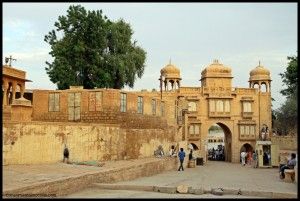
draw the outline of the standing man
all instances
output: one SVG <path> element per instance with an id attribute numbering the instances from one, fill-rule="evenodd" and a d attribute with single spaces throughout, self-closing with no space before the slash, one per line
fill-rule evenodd
<path id="1" fill-rule="evenodd" d="M 183 164 L 185 156 L 185 152 L 184 152 L 183 148 L 180 148 L 180 150 L 178 154 L 179 159 L 180 161 L 180 165 L 178 170 L 179 172 L 181 168 L 183 172 L 184 171 Z"/>
<path id="2" fill-rule="evenodd" d="M 247 154 L 244 150 L 242 153 L 241 151 L 241 155 L 242 165 L 245 166 L 245 161 Z"/>
<path id="3" fill-rule="evenodd" d="M 65 146 L 64 151 L 63 155 L 64 155 L 63 162 L 64 164 L 65 160 L 66 158 L 66 163 L 69 163 L 69 151 L 66 145 Z"/>

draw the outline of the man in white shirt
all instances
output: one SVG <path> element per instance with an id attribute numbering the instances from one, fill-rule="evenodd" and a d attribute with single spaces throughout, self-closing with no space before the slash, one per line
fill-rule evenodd
<path id="1" fill-rule="evenodd" d="M 241 155 L 242 165 L 245 166 L 245 161 L 247 154 L 247 153 L 243 151 L 242 153 L 241 151 Z"/>

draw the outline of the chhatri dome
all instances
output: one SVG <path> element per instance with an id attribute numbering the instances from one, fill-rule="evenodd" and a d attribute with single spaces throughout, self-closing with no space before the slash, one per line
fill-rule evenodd
<path id="1" fill-rule="evenodd" d="M 270 77 L 270 71 L 262 66 L 259 61 L 259 65 L 257 67 L 250 71 L 250 80 L 271 80 Z"/>
<path id="2" fill-rule="evenodd" d="M 229 67 L 224 66 L 223 64 L 219 63 L 219 61 L 215 59 L 212 64 L 211 64 L 207 67 L 201 72 L 201 79 L 207 77 L 231 77 L 231 68 Z"/>
<path id="3" fill-rule="evenodd" d="M 165 76 L 165 78 L 179 78 L 180 80 L 180 72 L 179 67 L 178 69 L 175 65 L 171 64 L 171 60 L 169 64 L 168 64 L 163 68 L 162 68 L 160 72 L 162 76 Z"/>

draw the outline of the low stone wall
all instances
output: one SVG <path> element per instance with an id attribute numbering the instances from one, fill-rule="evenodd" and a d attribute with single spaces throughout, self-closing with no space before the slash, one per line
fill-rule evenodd
<path id="1" fill-rule="evenodd" d="M 90 187 L 94 183 L 109 183 L 130 180 L 135 179 L 141 177 L 154 175 L 162 172 L 168 170 L 173 170 L 177 168 L 178 163 L 176 158 L 165 157 L 158 160 L 152 161 L 146 163 L 133 165 L 127 167 L 117 168 L 110 170 L 105 171 L 101 171 L 94 173 L 84 174 L 79 176 L 75 176 L 48 182 L 44 182 L 33 185 L 30 186 L 12 190 L 8 190 L 3 192 L 4 197 L 14 194 L 42 194 L 52 196 L 50 195 L 60 196 L 69 194 Z"/>

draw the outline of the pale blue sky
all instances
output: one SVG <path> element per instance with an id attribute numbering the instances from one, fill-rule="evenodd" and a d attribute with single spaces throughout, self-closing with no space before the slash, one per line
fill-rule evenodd
<path id="1" fill-rule="evenodd" d="M 45 61 L 52 61 L 49 55 L 50 47 L 43 39 L 45 35 L 54 28 L 54 22 L 57 21 L 59 15 L 65 15 L 69 5 L 81 4 L 88 10 L 95 10 L 102 9 L 104 14 L 111 20 L 116 20 L 122 18 L 131 25 L 134 32 L 133 38 L 147 53 L 146 66 L 143 78 L 136 81 L 134 89 L 125 88 L 124 90 L 159 89 L 159 79 L 160 69 L 169 63 L 170 56 L 174 65 L 181 69 L 182 86 L 200 86 L 201 71 L 215 59 L 227 66 L 232 67 L 233 87 L 248 87 L 249 72 L 258 65 L 258 60 L 271 71 L 272 87 L 272 96 L 276 101 L 272 103 L 275 110 L 285 101 L 279 92 L 283 88 L 280 73 L 284 72 L 287 64 L 287 56 L 297 55 L 297 3 L 3 3 L 3 64 L 5 56 L 13 55 L 17 60 L 13 65 L 27 72 L 27 78 L 34 82 L 25 84 L 27 89 L 56 89 L 55 85 L 51 83 L 45 70 Z"/>

